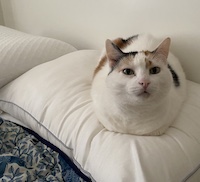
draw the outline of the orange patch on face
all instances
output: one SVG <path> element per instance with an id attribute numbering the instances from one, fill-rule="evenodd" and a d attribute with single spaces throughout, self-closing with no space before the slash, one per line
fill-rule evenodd
<path id="1" fill-rule="evenodd" d="M 113 40 L 113 43 L 117 45 L 120 49 L 126 48 L 131 42 L 132 41 L 125 41 L 121 38 L 116 38 L 118 39 Z M 94 72 L 93 77 L 94 79 L 95 76 L 102 68 L 106 63 L 107 59 L 107 56 L 106 55 L 102 57 L 100 61 L 98 66 L 96 67 Z"/>
<path id="2" fill-rule="evenodd" d="M 146 59 L 145 60 L 146 64 L 146 68 L 150 68 L 152 64 L 152 62 L 150 60 Z"/>
<path id="3" fill-rule="evenodd" d="M 107 59 L 106 55 L 102 57 L 98 65 L 95 69 L 94 71 L 93 78 L 95 77 L 95 76 L 102 68 L 106 63 Z"/>
<path id="4" fill-rule="evenodd" d="M 116 68 L 117 71 L 119 72 L 123 70 L 124 68 L 128 68 L 131 67 L 129 68 L 133 67 L 133 63 L 132 62 L 134 61 L 132 56 L 130 55 L 131 56 L 124 57 L 119 63 Z"/>
<path id="5" fill-rule="evenodd" d="M 145 56 L 149 56 L 150 52 L 148 51 L 143 51 L 145 55 Z"/>

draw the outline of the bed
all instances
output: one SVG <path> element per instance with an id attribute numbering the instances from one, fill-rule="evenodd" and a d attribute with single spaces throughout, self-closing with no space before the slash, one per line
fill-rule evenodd
<path id="1" fill-rule="evenodd" d="M 7 16 L 9 5 L 12 4 L 13 14 L 17 15 L 19 8 L 14 2 L 2 1 L 4 12 L 6 24 L 13 29 L 0 25 L 0 66 L 0 87 L 0 134 L 1 139 L 0 170 L 0 180 L 5 181 L 13 180 L 30 181 L 76 181 L 117 182 L 198 182 L 200 178 L 200 84 L 197 59 L 198 51 L 192 50 L 189 54 L 195 56 L 189 65 L 184 58 L 182 63 L 185 69 L 191 64 L 191 68 L 186 69 L 188 94 L 180 115 L 163 136 L 139 136 L 116 133 L 106 130 L 99 122 L 94 113 L 90 94 L 93 72 L 102 51 L 97 47 L 102 45 L 90 44 L 91 40 L 86 40 L 85 36 L 81 36 L 80 45 L 77 38 L 73 41 L 73 37 L 61 38 L 62 42 L 55 34 L 51 36 L 46 33 L 47 37 L 40 33 L 32 32 L 34 27 L 29 31 L 30 24 L 20 23 L 23 18 L 15 15 L 15 24 Z M 93 30 L 87 32 L 94 38 Z M 174 48 L 175 52 L 180 53 L 181 49 Z M 54 162 L 54 169 L 48 164 Z M 175 42 L 179 42 L 174 32 Z M 13 141 L 21 146 L 13 146 Z M 72 35 L 72 30 L 68 30 L 69 35 Z M 45 29 L 48 25 L 40 25 Z M 104 37 L 98 37 L 97 42 Z M 196 47 L 200 46 L 196 40 Z M 59 22 L 56 26 L 61 28 Z M 31 0 L 33 8 L 35 4 Z M 97 7 L 93 3 L 91 7 Z M 86 46 L 82 46 L 85 40 Z M 128 8 L 127 12 L 132 11 Z M 117 2 L 118 6 L 122 4 Z"/>

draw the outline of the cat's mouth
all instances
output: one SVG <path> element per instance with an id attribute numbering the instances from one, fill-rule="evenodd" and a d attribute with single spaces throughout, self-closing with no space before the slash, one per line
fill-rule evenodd
<path id="1" fill-rule="evenodd" d="M 148 98 L 150 95 L 151 94 L 147 91 L 145 90 L 143 91 L 138 94 L 138 96 Z"/>

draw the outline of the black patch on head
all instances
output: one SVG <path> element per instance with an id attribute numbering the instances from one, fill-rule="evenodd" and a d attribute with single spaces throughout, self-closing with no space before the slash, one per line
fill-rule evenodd
<path id="1" fill-rule="evenodd" d="M 132 52 L 124 53 L 123 51 L 123 55 L 117 60 L 116 64 L 112 67 L 110 73 L 109 71 L 108 76 L 117 66 L 122 59 L 123 58 L 131 55 L 134 56 L 139 52 Z M 126 44 L 130 44 L 133 40 L 138 38 L 138 35 L 133 35 L 135 36 L 132 36 L 126 39 L 122 39 L 122 41 Z M 115 49 L 119 49 L 117 50 L 122 52 L 120 48 L 116 45 L 113 43 L 113 47 L 114 45 Z"/>
<path id="2" fill-rule="evenodd" d="M 173 80 L 174 84 L 176 87 L 180 86 L 180 83 L 178 75 L 176 73 L 170 65 L 168 63 L 168 67 L 172 75 Z"/>
<path id="3" fill-rule="evenodd" d="M 123 56 L 122 56 L 117 60 L 115 65 L 111 68 L 111 70 L 108 74 L 108 76 L 111 72 L 112 74 L 112 72 L 117 66 L 124 57 L 133 56 L 133 57 L 139 52 L 130 52 L 126 53 L 123 53 Z M 119 49 L 119 48 L 118 47 L 118 49 Z M 120 49 L 120 51 L 121 51 L 121 50 Z"/>
<path id="4" fill-rule="evenodd" d="M 138 38 L 138 35 L 133 35 L 135 36 L 132 36 L 126 39 L 122 39 L 123 42 L 125 43 L 129 43 L 133 41 L 133 40 Z"/>

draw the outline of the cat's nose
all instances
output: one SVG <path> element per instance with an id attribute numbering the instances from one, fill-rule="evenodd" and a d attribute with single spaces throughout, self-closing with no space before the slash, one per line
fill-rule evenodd
<path id="1" fill-rule="evenodd" d="M 149 87 L 150 82 L 149 81 L 145 81 L 144 80 L 137 82 L 145 89 L 147 89 L 148 85 Z"/>

